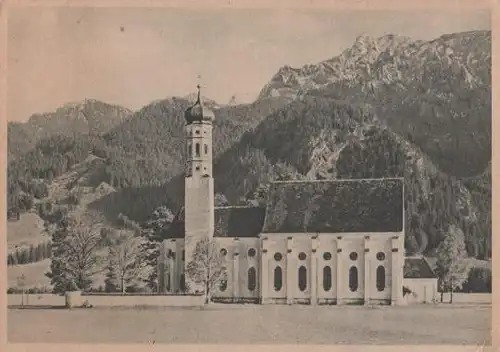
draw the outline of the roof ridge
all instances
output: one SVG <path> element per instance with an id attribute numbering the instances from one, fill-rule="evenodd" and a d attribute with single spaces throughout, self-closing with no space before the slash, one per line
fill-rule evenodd
<path id="1" fill-rule="evenodd" d="M 274 184 L 283 184 L 306 183 L 324 183 L 347 182 L 351 182 L 372 181 L 395 180 L 403 180 L 404 182 L 404 177 L 387 177 L 383 178 L 362 178 L 350 179 L 346 178 L 340 179 L 336 179 L 314 180 L 298 180 L 276 181 L 272 181 L 269 183 Z"/>
<path id="2" fill-rule="evenodd" d="M 214 210 L 223 209 L 252 209 L 254 208 L 259 209 L 263 209 L 266 207 L 258 206 L 244 205 L 240 206 L 236 205 L 232 205 L 228 206 L 218 206 L 214 207 Z"/>

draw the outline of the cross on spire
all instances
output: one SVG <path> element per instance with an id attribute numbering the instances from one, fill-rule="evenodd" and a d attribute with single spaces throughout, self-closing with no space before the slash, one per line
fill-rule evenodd
<path id="1" fill-rule="evenodd" d="M 202 78 L 200 74 L 197 75 L 197 80 L 198 82 L 196 88 L 197 86 L 197 103 L 201 104 L 201 78 Z"/>
<path id="2" fill-rule="evenodd" d="M 200 84 L 197 84 L 197 102 L 200 103 L 201 103 L 201 93 L 200 95 L 201 88 Z"/>

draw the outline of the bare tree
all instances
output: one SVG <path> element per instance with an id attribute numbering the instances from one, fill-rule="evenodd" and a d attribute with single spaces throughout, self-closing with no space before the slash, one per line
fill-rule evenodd
<path id="1" fill-rule="evenodd" d="M 67 272 L 70 279 L 75 283 L 77 287 L 83 290 L 89 287 L 92 282 L 92 277 L 99 272 L 99 258 L 97 254 L 97 250 L 102 237 L 100 231 L 102 224 L 98 220 L 92 223 L 87 222 L 82 218 L 72 218 L 68 227 L 69 236 L 66 239 L 64 247 Z"/>
<path id="2" fill-rule="evenodd" d="M 111 266 L 111 270 L 115 272 L 122 293 L 124 293 L 126 288 L 126 284 L 130 283 L 133 279 L 137 279 L 142 269 L 139 260 L 141 251 L 140 240 L 132 234 L 126 231 L 122 231 L 119 235 L 116 243 L 109 251 L 110 258 L 109 262 Z"/>
<path id="3" fill-rule="evenodd" d="M 207 305 L 210 301 L 215 288 L 223 281 L 227 279 L 227 273 L 224 264 L 223 257 L 215 240 L 210 238 L 204 238 L 197 242 L 194 250 L 192 259 L 188 264 L 186 270 L 187 278 L 194 283 L 203 287 L 205 292 L 205 302 Z"/>

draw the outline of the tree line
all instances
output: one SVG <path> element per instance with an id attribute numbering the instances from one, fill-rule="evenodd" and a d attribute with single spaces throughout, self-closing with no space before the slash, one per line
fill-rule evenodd
<path id="1" fill-rule="evenodd" d="M 50 258 L 51 254 L 51 242 L 45 242 L 37 245 L 31 245 L 26 248 L 21 248 L 17 249 L 13 252 L 8 254 L 7 259 L 7 265 L 17 265 L 33 263 L 41 261 Z"/>
<path id="2" fill-rule="evenodd" d="M 482 192 L 474 191 L 472 202 L 464 201 L 464 190 L 473 190 L 469 184 L 464 185 L 460 180 L 444 173 L 421 175 L 416 161 L 408 157 L 406 147 L 386 128 L 376 122 L 373 115 L 366 108 L 340 104 L 330 99 L 306 97 L 280 110 L 273 107 L 236 108 L 219 113 L 224 120 L 216 120 L 214 147 L 216 156 L 215 173 L 216 192 L 226 195 L 230 204 L 240 204 L 243 198 L 252 202 L 255 194 L 273 180 L 306 178 L 315 164 L 313 153 L 316 149 L 313 139 L 334 151 L 338 146 L 346 144 L 335 163 L 313 177 L 318 178 L 341 178 L 403 176 L 405 180 L 406 232 L 406 246 L 410 253 L 436 249 L 450 223 L 459 226 L 466 236 L 466 250 L 471 257 L 488 258 L 491 254 L 491 222 L 488 215 L 491 211 L 491 190 Z M 187 105 L 184 101 L 173 103 L 160 103 L 144 108 L 132 118 L 102 137 L 78 135 L 71 137 L 54 137 L 52 141 L 43 141 L 25 158 L 9 165 L 9 190 L 10 206 L 25 208 L 32 206 L 34 194 L 27 186 L 38 177 L 45 177 L 43 182 L 50 182 L 51 175 L 58 175 L 86 157 L 91 152 L 106 159 L 105 167 L 98 175 L 99 181 L 106 181 L 119 188 L 117 192 L 91 205 L 104 211 L 109 219 L 115 221 L 120 213 L 135 221 L 143 222 L 159 205 L 166 204 L 172 209 L 177 209 L 183 202 L 182 172 L 185 155 L 182 111 Z M 251 121 L 242 126 L 238 113 L 245 112 Z M 255 117 L 255 110 L 268 113 L 267 117 L 259 124 L 263 117 Z M 478 213 L 479 219 L 469 218 L 468 213 Z M 171 150 L 181 150 L 180 154 L 172 155 Z"/>

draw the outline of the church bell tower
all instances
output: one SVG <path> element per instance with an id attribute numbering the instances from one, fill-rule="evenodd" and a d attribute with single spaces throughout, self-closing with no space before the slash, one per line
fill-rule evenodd
<path id="1" fill-rule="evenodd" d="M 197 99 L 193 106 L 187 109 L 185 113 L 186 125 L 185 129 L 187 156 L 185 176 L 185 268 L 191 260 L 197 242 L 204 237 L 212 238 L 214 231 L 214 190 L 213 169 L 212 134 L 213 122 L 215 117 L 213 112 L 203 105 L 200 92 L 199 84 Z M 186 283 L 192 291 L 197 290 L 196 285 L 186 276 Z"/>

